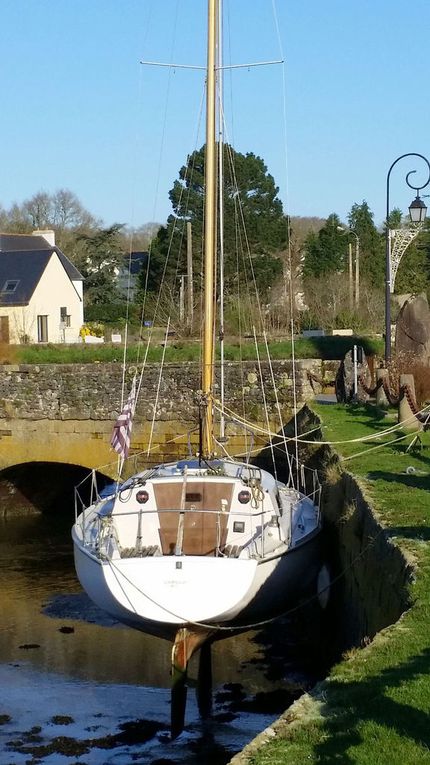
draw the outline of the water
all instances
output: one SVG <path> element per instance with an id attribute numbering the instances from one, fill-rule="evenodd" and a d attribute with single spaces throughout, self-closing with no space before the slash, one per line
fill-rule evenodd
<path id="1" fill-rule="evenodd" d="M 28 513 L 0 519 L 1 620 L 0 625 L 0 761 L 2 765 L 27 765 L 32 762 L 47 765 L 128 765 L 132 762 L 147 763 L 202 763 L 222 765 L 280 714 L 315 679 L 297 668 L 297 656 L 292 645 L 287 656 L 285 642 L 290 640 L 289 629 L 278 626 L 274 633 L 251 633 L 226 639 L 212 646 L 214 688 L 212 716 L 203 722 L 199 717 L 193 687 L 189 688 L 185 732 L 174 742 L 169 740 L 170 698 L 170 644 L 116 624 L 93 605 L 82 591 L 75 575 L 70 530 L 71 520 L 60 522 L 53 517 Z M 196 682 L 197 664 L 193 659 L 190 669 L 190 685 Z"/>

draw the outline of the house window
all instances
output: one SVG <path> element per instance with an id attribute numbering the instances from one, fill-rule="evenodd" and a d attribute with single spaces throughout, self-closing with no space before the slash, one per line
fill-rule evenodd
<path id="1" fill-rule="evenodd" d="M 38 315 L 37 318 L 38 342 L 48 342 L 48 315 Z"/>
<path id="2" fill-rule="evenodd" d="M 61 307 L 60 310 L 60 323 L 63 328 L 72 326 L 71 325 L 71 318 L 70 314 L 67 313 L 67 307 Z"/>
<path id="3" fill-rule="evenodd" d="M 7 293 L 13 293 L 16 289 L 19 283 L 19 280 L 7 280 L 4 285 L 2 291 L 2 292 Z"/>

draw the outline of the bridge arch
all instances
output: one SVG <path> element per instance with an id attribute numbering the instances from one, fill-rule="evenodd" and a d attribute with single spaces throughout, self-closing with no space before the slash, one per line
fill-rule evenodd
<path id="1" fill-rule="evenodd" d="M 90 471 L 83 466 L 54 462 L 38 461 L 18 463 L 0 470 L 0 507 L 3 515 L 31 512 L 40 512 L 65 517 L 72 519 L 74 515 L 75 498 L 75 487 L 81 483 L 80 495 L 85 502 L 89 502 L 90 492 L 90 481 L 85 481 Z M 104 472 L 96 471 L 97 486 L 99 490 L 105 485 L 111 482 L 112 478 Z"/>

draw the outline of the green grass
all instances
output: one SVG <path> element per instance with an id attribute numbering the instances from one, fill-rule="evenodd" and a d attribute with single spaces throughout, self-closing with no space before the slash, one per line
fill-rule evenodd
<path id="1" fill-rule="evenodd" d="M 67 345 L 37 345 L 3 346 L 0 350 L 0 363 L 46 364 L 65 363 L 99 363 L 123 362 L 123 346 L 105 343 L 98 345 L 81 344 Z M 317 358 L 335 360 L 340 360 L 355 343 L 363 346 L 367 353 L 383 354 L 382 341 L 366 338 L 336 337 L 302 338 L 295 341 L 295 354 L 298 359 Z M 166 348 L 165 361 L 174 363 L 198 361 L 200 356 L 200 344 L 196 341 L 181 341 L 171 338 Z M 227 361 L 254 360 L 258 357 L 253 338 L 245 338 L 242 343 L 232 340 L 225 344 L 225 357 Z M 275 360 L 292 359 L 292 341 L 281 340 L 269 343 L 270 357 Z M 130 344 L 127 350 L 127 362 L 134 363 L 145 356 L 145 345 Z M 161 361 L 163 353 L 163 343 L 161 338 L 149 348 L 148 361 L 153 363 Z M 264 343 L 258 343 L 258 354 L 263 361 L 267 356 Z"/>
<path id="2" fill-rule="evenodd" d="M 414 604 L 397 624 L 379 633 L 368 647 L 349 652 L 348 657 L 335 666 L 322 686 L 314 705 L 315 714 L 287 726 L 282 735 L 266 745 L 249 760 L 252 765 L 296 765 L 300 763 L 339 763 L 343 765 L 410 765 L 430 763 L 430 509 L 430 433 L 423 435 L 424 450 L 406 453 L 406 446 L 410 441 L 387 445 L 388 437 L 381 439 L 382 447 L 346 461 L 343 466 L 357 476 L 371 498 L 380 518 L 397 542 L 417 563 L 417 577 L 410 589 Z M 380 431 L 395 418 L 384 418 L 372 407 L 335 405 L 315 407 L 323 422 L 323 432 L 326 440 L 343 440 Z M 345 445 L 335 447 L 341 456 L 348 457 L 362 450 L 364 445 Z M 406 473 L 408 467 L 415 468 L 415 473 Z"/>

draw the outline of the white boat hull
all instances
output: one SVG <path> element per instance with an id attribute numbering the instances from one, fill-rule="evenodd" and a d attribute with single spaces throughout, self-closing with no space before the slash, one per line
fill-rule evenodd
<path id="1" fill-rule="evenodd" d="M 164 556 L 149 558 L 102 560 L 86 550 L 74 532 L 75 567 L 81 584 L 95 603 L 121 622 L 150 634 L 170 639 L 181 625 L 207 625 L 216 630 L 235 628 L 250 629 L 259 622 L 279 615 L 299 600 L 300 596 L 312 591 L 321 565 L 319 550 L 319 534 L 315 534 L 299 545 L 269 559 L 262 560 L 224 559 L 199 556 Z"/>

